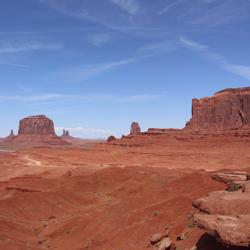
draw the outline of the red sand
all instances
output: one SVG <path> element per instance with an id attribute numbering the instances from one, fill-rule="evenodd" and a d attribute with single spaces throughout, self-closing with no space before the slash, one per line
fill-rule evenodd
<path id="1" fill-rule="evenodd" d="M 77 147 L 20 149 L 15 152 L 0 152 L 0 249 L 8 250 L 48 249 L 77 250 L 83 249 L 122 250 L 129 249 L 133 250 L 155 249 L 148 243 L 152 234 L 164 231 L 166 226 L 170 227 L 170 237 L 174 242 L 179 234 L 188 231 L 189 235 L 188 239 L 176 243 L 179 249 L 188 249 L 197 244 L 199 250 L 227 249 L 205 235 L 203 231 L 193 227 L 191 215 L 195 211 L 192 207 L 192 201 L 214 190 L 224 189 L 224 185 L 211 179 L 209 171 L 224 169 L 242 170 L 250 167 L 250 137 L 232 137 L 186 138 L 176 139 L 161 135 L 154 136 L 140 136 L 120 141 L 118 145 L 96 144 L 81 148 Z"/>

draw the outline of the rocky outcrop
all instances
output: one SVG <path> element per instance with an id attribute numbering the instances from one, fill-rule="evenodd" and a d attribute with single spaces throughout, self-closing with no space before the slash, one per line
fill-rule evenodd
<path id="1" fill-rule="evenodd" d="M 234 246 L 245 247 L 250 246 L 250 184 L 249 175 L 244 172 L 227 172 L 225 173 L 217 173 L 212 176 L 215 179 L 224 182 L 227 186 L 232 187 L 233 183 L 238 182 L 242 183 L 237 188 L 226 191 L 219 191 L 213 192 L 202 198 L 198 199 L 193 202 L 194 206 L 199 209 L 201 213 L 194 215 L 194 221 L 196 225 L 205 230 L 210 234 L 216 237 L 225 244 Z"/>
<path id="2" fill-rule="evenodd" d="M 36 116 L 32 116 L 22 119 L 19 124 L 19 128 L 18 135 L 51 135 L 55 136 L 54 124 L 52 120 L 43 115 L 38 115 Z"/>
<path id="3" fill-rule="evenodd" d="M 248 177 L 248 173 L 247 172 L 239 171 L 232 171 L 234 172 L 217 173 L 212 175 L 212 178 L 218 181 L 225 182 L 223 183 L 229 184 L 233 182 L 244 181 L 242 182 L 247 181 Z"/>
<path id="4" fill-rule="evenodd" d="M 10 134 L 4 139 L 8 139 L 16 137 L 15 136 L 13 129 L 11 129 Z"/>
<path id="5" fill-rule="evenodd" d="M 218 133 L 223 132 L 229 130 L 237 130 L 246 128 L 250 129 L 250 87 L 246 88 L 228 89 L 223 90 L 214 94 L 212 97 L 208 97 L 200 99 L 192 99 L 192 116 L 191 120 L 187 123 L 185 129 L 188 130 L 204 133 Z"/>
<path id="6" fill-rule="evenodd" d="M 209 233 L 219 238 L 224 244 L 229 245 L 243 247 L 250 247 L 250 215 L 229 216 L 215 215 L 199 214 L 194 216 L 195 221 L 198 226 L 205 229 Z"/>
<path id="7" fill-rule="evenodd" d="M 116 138 L 116 137 L 112 135 L 108 137 L 107 142 L 111 142 L 117 139 Z"/>
<path id="8" fill-rule="evenodd" d="M 69 137 L 69 135 L 70 137 L 69 130 L 67 130 L 63 129 L 63 132 L 62 137 Z"/>
<path id="9" fill-rule="evenodd" d="M 137 122 L 132 122 L 130 131 L 130 135 L 136 135 L 141 133 L 141 129 L 139 123 Z"/>
<path id="10" fill-rule="evenodd" d="M 9 137 L 15 136 L 14 133 L 13 129 L 12 128 L 9 136 L 11 136 Z"/>

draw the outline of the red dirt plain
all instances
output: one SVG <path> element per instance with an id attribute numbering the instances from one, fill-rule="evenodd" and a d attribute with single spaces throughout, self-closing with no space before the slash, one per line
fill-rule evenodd
<path id="1" fill-rule="evenodd" d="M 150 239 L 153 234 L 163 232 L 166 227 L 170 228 L 170 239 L 175 242 L 178 250 L 190 249 L 196 245 L 198 250 L 212 250 L 233 249 L 237 248 L 226 248 L 192 224 L 192 214 L 196 211 L 192 206 L 192 201 L 212 191 L 225 189 L 225 185 L 210 178 L 212 171 L 229 169 L 238 170 L 250 170 L 250 137 L 217 136 L 211 137 L 175 137 L 156 135 L 142 135 L 113 142 L 109 144 L 102 143 L 60 147 L 19 148 L 11 152 L 0 152 L 0 249 L 7 250 L 53 249 L 66 250 L 96 249 L 105 250 L 134 250 L 155 249 L 150 243 Z M 186 240 L 176 241 L 177 236 L 185 232 L 189 233 Z"/>

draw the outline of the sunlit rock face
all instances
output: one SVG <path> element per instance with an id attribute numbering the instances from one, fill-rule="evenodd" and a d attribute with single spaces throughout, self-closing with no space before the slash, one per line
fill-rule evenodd
<path id="1" fill-rule="evenodd" d="M 235 130 L 247 128 L 250 128 L 250 88 L 226 89 L 215 93 L 212 97 L 208 97 L 200 99 L 192 99 L 192 118 L 187 124 L 185 129 L 189 130 L 193 130 L 203 132 L 220 132 L 228 130 Z"/>
<path id="2" fill-rule="evenodd" d="M 55 136 L 54 124 L 52 120 L 47 117 L 43 115 L 38 115 L 36 116 L 30 116 L 21 120 L 19 124 L 19 129 L 18 134 L 21 135 L 53 135 Z"/>

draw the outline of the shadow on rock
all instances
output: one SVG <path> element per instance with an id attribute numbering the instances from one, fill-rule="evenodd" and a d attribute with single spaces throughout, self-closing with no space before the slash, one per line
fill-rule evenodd
<path id="1" fill-rule="evenodd" d="M 197 246 L 197 250 L 250 250 L 250 247 L 229 247 L 224 245 L 218 241 L 217 242 L 216 238 L 206 233 L 201 236 L 201 237 L 198 241 L 196 245 Z"/>

